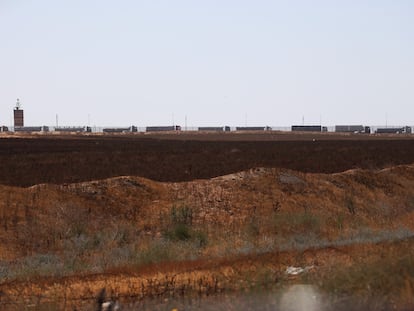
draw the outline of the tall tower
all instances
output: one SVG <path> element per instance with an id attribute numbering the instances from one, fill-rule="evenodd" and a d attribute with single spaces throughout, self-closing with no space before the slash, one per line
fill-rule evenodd
<path id="1" fill-rule="evenodd" d="M 21 108 L 20 100 L 18 99 L 17 98 L 16 106 L 14 109 L 14 126 L 17 127 L 23 127 L 24 125 L 24 117 L 23 110 L 19 108 Z"/>

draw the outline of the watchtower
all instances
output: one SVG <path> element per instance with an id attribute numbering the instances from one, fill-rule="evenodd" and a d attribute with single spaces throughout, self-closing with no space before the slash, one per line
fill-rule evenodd
<path id="1" fill-rule="evenodd" d="M 24 112 L 21 108 L 20 100 L 18 99 L 17 99 L 15 108 L 14 109 L 14 127 L 23 127 L 24 125 Z"/>

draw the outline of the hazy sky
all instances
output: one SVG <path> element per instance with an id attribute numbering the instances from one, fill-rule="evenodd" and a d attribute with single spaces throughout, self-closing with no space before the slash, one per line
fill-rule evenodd
<path id="1" fill-rule="evenodd" d="M 0 124 L 10 125 L 16 98 L 20 98 L 25 114 L 25 125 L 54 125 L 57 113 L 61 125 L 98 125 L 168 125 L 172 123 L 184 125 L 186 115 L 189 125 L 290 125 L 296 123 L 320 123 L 327 125 L 352 124 L 414 124 L 414 1 L 410 0 L 249 0 L 0 0 Z"/>

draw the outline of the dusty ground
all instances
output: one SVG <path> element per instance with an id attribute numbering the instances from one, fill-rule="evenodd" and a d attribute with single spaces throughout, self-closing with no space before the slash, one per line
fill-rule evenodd
<path id="1" fill-rule="evenodd" d="M 0 135 L 0 184 L 19 186 L 29 186 L 41 183 L 52 183 L 56 184 L 78 182 L 120 176 L 139 176 L 158 181 L 187 181 L 204 178 L 216 177 L 257 167 L 285 168 L 303 172 L 324 173 L 333 173 L 355 168 L 375 169 L 402 164 L 410 164 L 414 162 L 414 136 L 378 136 L 322 134 L 303 134 L 273 133 L 251 134 L 236 133 L 212 134 L 181 133 L 177 134 L 128 135 L 110 136 L 105 135 L 97 136 L 74 135 L 70 136 L 17 136 L 10 138 Z"/>
<path id="2" fill-rule="evenodd" d="M 82 302 L 93 300 L 102 287 L 107 288 L 109 295 L 121 300 L 188 295 L 210 295 L 228 291 L 283 284 L 297 280 L 285 274 L 288 266 L 313 267 L 299 280 L 316 283 L 326 290 L 365 295 L 372 293 L 386 298 L 386 302 L 400 308 L 414 302 L 413 239 L 414 221 L 414 142 L 411 138 L 380 137 L 357 139 L 353 136 L 313 138 L 306 136 L 279 139 L 275 136 L 264 136 L 258 141 L 247 141 L 248 135 L 211 141 L 213 137 L 198 139 L 194 136 L 171 140 L 162 136 L 138 137 L 73 137 L 5 138 L 0 141 L 1 174 L 0 199 L 0 303 L 12 309 L 54 300 L 70 311 L 73 306 L 93 310 Z M 398 276 L 384 275 L 375 270 L 366 275 L 358 272 L 359 280 L 344 280 L 339 268 L 352 269 L 362 268 L 374 262 L 383 272 L 397 266 Z M 391 290 L 384 285 L 374 291 L 378 283 L 394 284 Z M 333 271 L 339 272 L 337 279 L 330 276 Z M 389 296 L 383 295 L 382 288 L 389 292 Z"/>

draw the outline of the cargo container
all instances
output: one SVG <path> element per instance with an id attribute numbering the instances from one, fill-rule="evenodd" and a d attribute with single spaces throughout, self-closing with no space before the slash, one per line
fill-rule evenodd
<path id="1" fill-rule="evenodd" d="M 293 131 L 310 132 L 322 132 L 323 130 L 322 126 L 320 125 L 292 125 L 291 130 Z M 327 131 L 327 129 L 328 128 L 324 127 L 324 131 Z"/>
<path id="2" fill-rule="evenodd" d="M 17 132 L 48 132 L 49 130 L 50 129 L 46 126 L 25 126 L 21 127 L 14 127 L 14 131 Z"/>
<path id="3" fill-rule="evenodd" d="M 55 130 L 57 132 L 68 132 L 66 133 L 75 132 L 92 132 L 92 131 L 91 127 L 55 127 L 54 131 Z"/>
<path id="4" fill-rule="evenodd" d="M 175 131 L 181 131 L 181 126 L 177 125 L 173 126 L 147 126 L 146 128 L 146 132 L 158 132 Z"/>
<path id="5" fill-rule="evenodd" d="M 336 125 L 335 128 L 335 132 L 346 133 L 364 133 L 365 131 L 365 129 L 363 125 Z"/>
<path id="6" fill-rule="evenodd" d="M 135 126 L 130 126 L 132 127 L 124 128 L 104 128 L 103 131 L 105 133 L 124 133 L 137 132 L 138 130 L 139 129 Z"/>
<path id="7" fill-rule="evenodd" d="M 222 127 L 198 127 L 198 131 L 207 131 L 216 132 L 220 132 L 224 131 L 224 128 Z"/>
<path id="8" fill-rule="evenodd" d="M 375 133 L 380 134 L 399 134 L 406 133 L 406 127 L 403 127 L 399 128 L 378 128 L 375 132 Z"/>
<path id="9" fill-rule="evenodd" d="M 236 127 L 236 131 L 264 131 L 269 127 Z"/>

